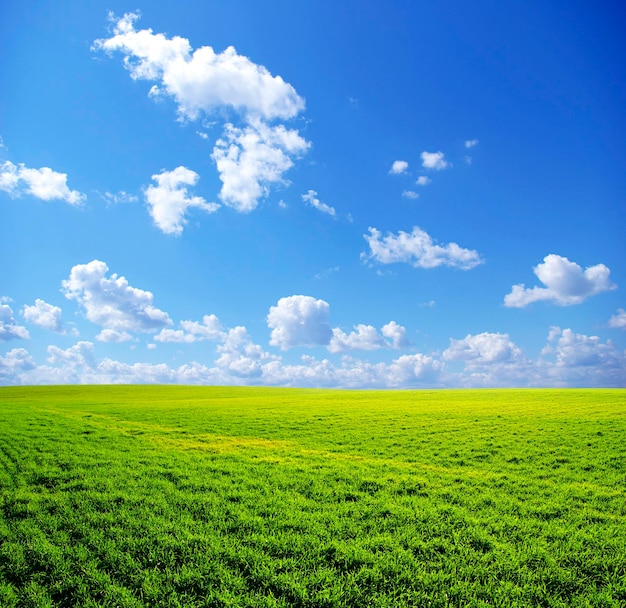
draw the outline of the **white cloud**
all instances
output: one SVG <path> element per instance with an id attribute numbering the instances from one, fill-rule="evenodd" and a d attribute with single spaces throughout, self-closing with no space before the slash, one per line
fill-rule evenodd
<path id="1" fill-rule="evenodd" d="M 152 175 L 152 179 L 157 182 L 157 186 L 149 185 L 144 192 L 146 201 L 149 206 L 149 211 L 152 218 L 157 227 L 167 234 L 180 235 L 186 222 L 185 215 L 189 208 L 198 208 L 210 213 L 215 212 L 220 206 L 214 203 L 207 203 L 202 197 L 194 196 L 188 196 L 187 186 L 195 186 L 199 177 L 197 173 L 183 166 L 180 166 L 171 171 L 163 171 L 159 174 Z"/>
<path id="2" fill-rule="evenodd" d="M 466 140 L 465 143 L 465 147 L 469 149 L 470 148 L 475 147 L 480 142 L 476 139 L 471 139 L 473 140 Z"/>
<path id="3" fill-rule="evenodd" d="M 411 264 L 417 268 L 433 268 L 443 265 L 467 270 L 481 264 L 482 260 L 476 251 L 462 248 L 454 242 L 444 245 L 435 244 L 432 238 L 423 230 L 416 226 L 410 234 L 400 230 L 397 235 L 390 233 L 383 238 L 380 231 L 370 226 L 369 230 L 370 234 L 364 236 L 370 247 L 370 254 L 362 253 L 361 257 L 365 260 L 372 259 L 382 264 L 386 264 L 402 262 Z"/>
<path id="4" fill-rule="evenodd" d="M 68 188 L 67 183 L 67 174 L 57 172 L 47 167 L 36 169 L 29 168 L 22 164 L 16 165 L 9 161 L 5 161 L 0 164 L 0 189 L 14 196 L 20 196 L 25 193 L 46 201 L 57 199 L 63 200 L 72 205 L 80 205 L 86 199 L 85 195 Z"/>
<path id="5" fill-rule="evenodd" d="M 231 124 L 226 124 L 224 137 L 217 141 L 212 155 L 223 183 L 219 196 L 223 203 L 240 212 L 250 212 L 257 207 L 259 199 L 269 194 L 269 186 L 273 184 L 287 184 L 282 175 L 293 166 L 292 158 L 301 155 L 308 149 L 309 145 L 295 130 L 288 130 L 283 125 L 269 126 L 255 119 L 246 128 L 238 128 Z"/>
<path id="6" fill-rule="evenodd" d="M 114 21 L 112 37 L 95 41 L 94 47 L 108 52 L 119 51 L 124 54 L 124 62 L 132 78 L 158 82 L 151 89 L 151 95 L 168 95 L 176 100 L 179 118 L 193 120 L 210 115 L 225 116 L 229 110 L 245 122 L 243 128 L 230 123 L 225 124 L 224 135 L 216 142 L 212 155 L 223 183 L 220 196 L 223 203 L 241 212 L 249 212 L 257 206 L 259 198 L 266 196 L 271 184 L 284 184 L 283 174 L 293 166 L 293 158 L 303 154 L 310 145 L 294 130 L 288 130 L 282 125 L 270 125 L 271 120 L 295 118 L 304 107 L 304 101 L 290 84 L 286 83 L 280 76 L 274 76 L 265 68 L 240 55 L 231 46 L 219 54 L 207 46 L 193 50 L 188 40 L 177 36 L 170 39 L 162 34 L 154 34 L 151 29 L 137 31 L 133 26 L 138 14 L 129 13 Z"/>
<path id="7" fill-rule="evenodd" d="M 390 172 L 388 173 L 398 175 L 406 172 L 408 168 L 408 162 L 403 160 L 397 160 L 393 162 Z"/>
<path id="8" fill-rule="evenodd" d="M 34 369 L 36 366 L 35 362 L 31 355 L 24 348 L 14 348 L 3 356 L 0 355 L 0 383 L 13 384 L 17 382 L 23 372 Z"/>
<path id="9" fill-rule="evenodd" d="M 218 356 L 212 368 L 193 361 L 174 368 L 162 363 L 125 363 L 106 358 L 97 360 L 92 342 L 80 342 L 66 349 L 49 346 L 47 364 L 38 366 L 25 349 L 15 349 L 0 357 L 0 384 L 134 383 L 243 384 L 293 386 L 321 386 L 351 388 L 402 388 L 530 386 L 626 386 L 626 352 L 620 352 L 610 341 L 603 342 L 597 337 L 578 334 L 569 329 L 551 328 L 547 346 L 536 361 L 526 359 L 507 334 L 489 333 L 470 335 L 461 340 L 450 340 L 450 347 L 439 357 L 422 353 L 405 354 L 389 362 L 372 363 L 366 360 L 343 355 L 339 363 L 304 355 L 299 363 L 290 365 L 252 341 L 245 327 L 236 327 L 221 335 L 222 343 L 217 346 Z M 392 335 L 403 335 L 392 322 L 381 331 L 388 338 Z M 457 363 L 464 365 L 462 371 L 453 371 Z"/>
<path id="10" fill-rule="evenodd" d="M 59 364 L 66 365 L 73 368 L 82 367 L 94 367 L 96 364 L 94 356 L 94 352 L 93 343 L 86 341 L 79 341 L 74 345 L 64 350 L 53 345 L 49 346 L 47 350 L 49 355 L 47 361 L 52 364 Z"/>
<path id="11" fill-rule="evenodd" d="M 616 349 L 611 341 L 601 342 L 599 337 L 577 334 L 570 329 L 562 329 L 554 326 L 550 332 L 547 346 L 542 350 L 542 355 L 553 358 L 553 362 L 544 360 L 543 366 L 548 385 L 577 386 L 600 386 L 611 387 L 626 386 L 626 353 Z"/>
<path id="12" fill-rule="evenodd" d="M 593 295 L 616 288 L 609 280 L 610 270 L 602 263 L 583 270 L 577 263 L 571 262 L 565 257 L 549 253 L 542 262 L 533 269 L 535 274 L 546 287 L 525 288 L 524 284 L 514 285 L 510 294 L 505 295 L 504 306 L 520 308 L 538 301 L 550 301 L 563 306 L 578 304 Z"/>
<path id="13" fill-rule="evenodd" d="M 28 330 L 24 327 L 17 324 L 13 315 L 13 311 L 8 304 L 0 304 L 0 341 L 6 341 L 14 339 L 29 339 L 30 337 Z"/>
<path id="14" fill-rule="evenodd" d="M 136 331 L 149 332 L 156 331 L 171 324 L 171 320 L 167 314 L 152 305 L 153 296 L 151 292 L 132 287 L 125 278 L 112 274 L 110 278 L 105 277 L 109 269 L 103 261 L 95 260 L 89 263 L 73 266 L 69 278 L 61 283 L 66 298 L 75 300 L 84 307 L 87 319 L 105 328 L 125 332 Z"/>
<path id="15" fill-rule="evenodd" d="M 425 186 L 431 183 L 431 179 L 429 177 L 425 176 L 419 176 L 417 180 L 416 179 L 416 184 L 420 186 Z"/>
<path id="16" fill-rule="evenodd" d="M 440 151 L 436 152 L 429 152 L 425 151 L 421 153 L 422 165 L 424 168 L 436 170 L 442 170 L 450 166 L 448 162 L 444 159 L 444 153 Z"/>
<path id="17" fill-rule="evenodd" d="M 420 353 L 414 353 L 416 354 L 404 355 L 394 360 L 388 365 L 383 365 L 379 367 L 380 371 L 380 379 L 377 384 L 390 387 L 432 386 L 437 384 L 439 377 L 443 370 L 443 364 L 439 361 L 430 356 Z"/>
<path id="18" fill-rule="evenodd" d="M 263 363 L 278 359 L 263 350 L 261 346 L 253 343 L 245 327 L 239 326 L 230 330 L 226 336 L 223 343 L 216 348 L 220 356 L 216 362 L 217 366 L 238 377 L 244 377 L 253 378 L 260 377 L 263 373 Z"/>
<path id="19" fill-rule="evenodd" d="M 391 340 L 391 344 L 393 348 L 398 349 L 403 348 L 409 345 L 409 341 L 406 337 L 406 328 L 398 324 L 394 321 L 391 321 L 383 326 L 381 330 L 382 335 L 389 340 Z"/>
<path id="20" fill-rule="evenodd" d="M 332 353 L 337 353 L 355 350 L 374 350 L 382 348 L 388 345 L 383 338 L 374 327 L 370 325 L 359 324 L 354 327 L 356 331 L 347 334 L 337 327 L 332 330 L 333 334 L 327 348 Z"/>
<path id="21" fill-rule="evenodd" d="M 22 315 L 26 321 L 34 324 L 46 329 L 62 334 L 67 332 L 62 320 L 62 312 L 61 308 L 50 304 L 40 299 L 36 299 L 35 305 L 31 306 L 25 305 L 22 310 Z"/>
<path id="22" fill-rule="evenodd" d="M 509 334 L 493 333 L 484 332 L 476 335 L 467 335 L 464 339 L 460 340 L 450 339 L 450 347 L 444 351 L 442 356 L 444 360 L 453 361 L 464 361 L 480 365 L 506 362 L 516 359 L 521 355 L 521 351 L 510 339 Z"/>
<path id="23" fill-rule="evenodd" d="M 317 192 L 313 190 L 309 190 L 306 194 L 302 195 L 302 200 L 307 203 L 321 212 L 329 215 L 336 218 L 336 211 L 333 207 L 326 204 L 320 201 L 317 197 Z"/>
<path id="24" fill-rule="evenodd" d="M 96 335 L 96 340 L 107 343 L 121 343 L 134 340 L 133 336 L 126 331 L 120 331 L 112 329 L 104 329 Z"/>
<path id="25" fill-rule="evenodd" d="M 177 330 L 165 328 L 154 336 L 154 340 L 162 343 L 169 342 L 191 343 L 206 340 L 222 340 L 226 335 L 218 318 L 214 315 L 205 315 L 201 323 L 194 321 L 181 321 L 179 325 L 183 328 Z"/>
<path id="26" fill-rule="evenodd" d="M 414 200 L 418 198 L 419 198 L 419 194 L 417 192 L 410 190 L 404 190 L 402 193 L 402 197 Z"/>
<path id="27" fill-rule="evenodd" d="M 154 34 L 151 29 L 135 30 L 134 23 L 140 16 L 135 13 L 128 13 L 113 23 L 113 37 L 96 41 L 94 47 L 108 52 L 119 51 L 124 54 L 124 62 L 133 79 L 160 82 L 158 92 L 165 92 L 176 100 L 179 114 L 191 120 L 197 119 L 202 113 L 210 115 L 224 106 L 229 107 L 247 116 L 260 117 L 266 120 L 294 118 L 304 107 L 304 101 L 290 84 L 285 82 L 280 76 L 274 76 L 263 66 L 254 63 L 231 47 L 218 54 L 209 46 L 201 47 L 193 51 L 188 39 L 176 36 L 171 39 L 162 34 Z"/>
<path id="28" fill-rule="evenodd" d="M 331 340 L 333 333 L 328 323 L 329 311 L 329 304 L 323 300 L 303 295 L 294 295 L 287 297 L 281 298 L 275 306 L 271 306 L 267 318 L 268 327 L 272 329 L 270 342 L 271 346 L 277 346 L 284 350 L 296 346 L 302 346 L 327 345 Z"/>
<path id="29" fill-rule="evenodd" d="M 620 308 L 615 315 L 612 316 L 609 321 L 609 327 L 615 328 L 626 329 L 626 310 Z"/>

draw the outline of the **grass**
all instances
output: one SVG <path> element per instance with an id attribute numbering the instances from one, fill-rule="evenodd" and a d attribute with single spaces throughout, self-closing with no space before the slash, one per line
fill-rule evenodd
<path id="1" fill-rule="evenodd" d="M 626 390 L 341 391 L 249 388 L 128 386 L 1 387 L 0 391 L 0 607 L 170 607 L 501 606 L 626 607 Z"/>

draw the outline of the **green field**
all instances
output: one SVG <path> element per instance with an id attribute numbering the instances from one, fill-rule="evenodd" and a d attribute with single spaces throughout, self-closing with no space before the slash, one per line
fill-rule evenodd
<path id="1" fill-rule="evenodd" d="M 321 390 L 147 386 L 0 387 L 0 606 L 126 607 L 367 606 L 377 607 L 422 606 L 626 606 L 626 390 L 339 391 Z"/>

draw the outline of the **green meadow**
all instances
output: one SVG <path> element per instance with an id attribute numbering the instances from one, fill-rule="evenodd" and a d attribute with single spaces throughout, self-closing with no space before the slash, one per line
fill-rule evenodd
<path id="1" fill-rule="evenodd" d="M 626 390 L 505 390 L 359 391 L 163 386 L 0 387 L 0 607 L 17 607 L 402 607 L 491 606 L 626 607 Z"/>

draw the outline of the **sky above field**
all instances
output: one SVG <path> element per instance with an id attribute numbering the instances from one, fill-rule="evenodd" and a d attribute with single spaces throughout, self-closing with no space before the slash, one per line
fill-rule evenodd
<path id="1" fill-rule="evenodd" d="M 626 44 L 623 34 L 624 10 L 617 2 L 412 2 L 247 0 L 156 2 L 7 0 L 0 10 L 0 81 L 2 85 L 0 131 L 0 384 L 138 382 L 353 387 L 626 386 Z"/>

